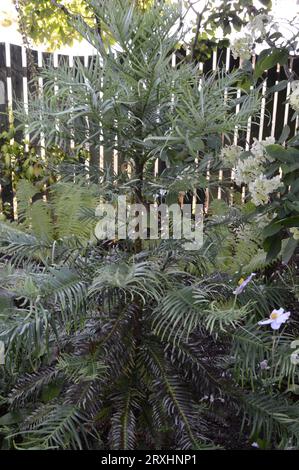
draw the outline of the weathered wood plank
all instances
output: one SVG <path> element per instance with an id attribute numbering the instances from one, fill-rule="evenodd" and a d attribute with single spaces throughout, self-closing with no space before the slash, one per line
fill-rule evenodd
<path id="1" fill-rule="evenodd" d="M 2 43 L 0 45 L 0 131 L 1 133 L 9 129 L 9 110 L 8 87 L 10 59 L 8 52 L 8 46 Z M 1 150 L 0 154 L 1 162 L 1 188 L 2 210 L 7 217 L 9 219 L 13 220 L 14 216 L 13 200 L 14 200 L 12 179 L 11 166 L 8 161 L 7 157 Z M 5 139 L 0 139 L 0 146 L 2 147 Z"/>
<path id="2" fill-rule="evenodd" d="M 94 55 L 89 57 L 61 55 L 46 52 L 42 53 L 35 50 L 26 53 L 28 59 L 24 62 L 24 51 L 20 46 L 0 44 L 0 132 L 9 128 L 8 110 L 10 105 L 15 111 L 18 102 L 23 102 L 25 108 L 28 101 L 27 90 L 33 92 L 33 83 L 28 83 L 32 78 L 33 71 L 30 64 L 33 64 L 39 77 L 38 81 L 41 88 L 44 84 L 39 74 L 43 67 L 55 66 L 59 68 L 63 66 L 75 67 L 76 61 L 80 61 L 85 68 L 99 65 Z M 299 119 L 292 120 L 293 111 L 286 102 L 290 88 L 278 92 L 269 100 L 263 100 L 260 124 L 253 122 L 249 119 L 246 132 L 236 132 L 234 141 L 248 150 L 254 138 L 264 138 L 271 135 L 278 139 L 285 124 L 290 126 L 291 136 L 295 134 L 299 126 Z M 105 138 L 99 136 L 98 141 L 95 139 L 85 144 L 88 155 L 88 164 L 100 168 L 104 168 L 120 173 L 125 156 L 108 147 Z M 228 73 L 240 66 L 240 61 L 233 58 L 230 50 L 224 49 L 213 52 L 211 57 L 200 66 L 204 73 L 208 73 L 212 70 L 224 68 Z M 74 153 L 75 146 L 82 140 L 92 134 L 88 121 L 80 117 L 81 130 L 74 135 L 70 127 L 70 142 L 65 149 L 69 154 Z M 279 66 L 268 71 L 260 81 L 264 81 L 264 95 L 268 89 L 286 78 L 284 68 Z M 6 208 L 6 212 L 9 217 L 13 217 L 13 185 L 10 176 L 6 185 L 2 184 L 1 193 L 2 201 Z M 230 178 L 230 174 L 219 172 L 219 186 L 213 190 L 213 197 L 232 199 L 232 193 L 240 191 L 234 188 L 233 181 L 231 194 L 224 194 L 222 181 Z M 299 75 L 299 57 L 295 57 L 288 63 L 288 68 Z M 174 66 L 179 67 L 180 60 L 184 57 L 186 51 L 180 50 L 175 53 Z M 157 160 L 155 167 L 155 173 L 160 174 L 165 168 L 164 162 Z M 16 136 L 17 141 L 23 141 L 23 134 L 20 130 Z M 5 158 L 1 154 L 1 163 Z M 116 140 L 120 137 L 116 133 Z M 84 157 L 80 160 L 83 164 Z M 13 124 L 18 125 L 17 120 Z"/>

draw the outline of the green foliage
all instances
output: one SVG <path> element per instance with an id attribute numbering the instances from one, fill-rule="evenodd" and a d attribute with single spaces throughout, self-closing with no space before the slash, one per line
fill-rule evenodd
<path id="1" fill-rule="evenodd" d="M 95 21 L 103 40 L 108 44 L 111 40 L 110 29 L 102 22 L 97 20 L 96 4 L 91 0 L 86 1 L 80 0 L 63 0 L 59 1 L 45 0 L 20 0 L 19 5 L 19 20 L 21 28 L 35 44 L 46 44 L 49 50 L 54 50 L 63 45 L 73 45 L 74 41 L 82 39 L 82 35 L 73 24 L 80 14 L 85 22 L 92 27 Z M 216 30 L 220 28 L 226 36 L 230 34 L 233 28 L 238 30 L 251 18 L 258 14 L 267 12 L 271 7 L 271 1 L 261 2 L 260 8 L 257 8 L 252 0 L 243 0 L 238 2 L 225 0 L 216 6 L 214 0 L 206 2 L 202 11 L 197 12 L 197 22 L 194 28 L 194 58 L 201 60 L 208 58 L 215 47 L 227 46 L 227 41 L 219 40 L 216 35 Z M 143 12 L 159 2 L 152 0 L 131 0 L 131 3 L 136 5 Z M 193 2 L 186 1 L 186 9 L 194 9 Z M 201 29 L 204 33 L 197 34 L 198 22 L 200 23 Z M 163 0 L 164 4 L 171 3 L 171 0 Z"/>
<path id="2" fill-rule="evenodd" d="M 267 207 L 267 211 L 275 215 L 272 221 L 265 227 L 263 232 L 264 238 L 264 246 L 268 253 L 268 259 L 272 260 L 276 256 L 280 254 L 284 262 L 288 262 L 295 252 L 298 246 L 299 208 L 298 200 L 299 194 L 299 184 L 298 186 L 299 170 L 298 160 L 299 154 L 299 150 L 290 145 L 286 148 L 278 144 L 267 147 L 267 151 L 274 161 L 269 168 L 269 174 L 273 175 L 281 171 L 281 179 L 283 183 L 283 189 L 272 198 L 271 205 Z"/>
<path id="3" fill-rule="evenodd" d="M 55 2 L 51 0 L 19 0 L 20 20 L 28 36 L 36 44 L 46 44 L 49 50 L 54 50 L 64 45 L 72 46 L 76 40 L 81 40 L 82 36 L 73 25 L 71 16 L 77 18 L 80 14 L 88 25 L 92 27 L 95 21 L 95 15 L 92 1 L 74 0 L 64 0 Z M 152 0 L 137 0 L 137 4 L 142 11 L 147 8 L 152 2 Z M 98 27 L 104 39 L 107 39 L 107 30 L 103 29 L 99 23 Z"/>
<path id="4" fill-rule="evenodd" d="M 234 31 L 240 31 L 241 27 L 245 25 L 251 19 L 260 14 L 266 14 L 271 8 L 272 2 L 267 0 L 260 2 L 262 6 L 251 0 L 240 0 L 237 2 L 233 0 L 227 0 L 219 2 L 212 0 L 208 0 L 198 7 L 195 2 L 195 9 L 192 1 L 188 0 L 187 4 L 196 15 L 195 24 L 193 30 L 194 36 L 191 40 L 191 52 L 192 60 L 204 61 L 210 58 L 214 49 L 219 48 L 228 47 L 230 41 L 226 38 Z M 222 32 L 223 38 L 219 39 L 219 30 Z"/>
<path id="5" fill-rule="evenodd" d="M 48 44 L 49 49 L 56 48 L 63 44 L 72 45 L 75 40 L 80 38 L 80 36 L 70 25 L 67 16 L 49 0 L 27 1 L 23 0 L 20 4 L 21 12 L 22 16 L 28 36 L 36 43 Z M 85 3 L 87 3 L 80 0 L 74 0 L 70 2 L 66 2 L 71 9 L 72 13 L 76 14 L 80 13 L 86 16 L 88 13 Z"/>
<path id="6" fill-rule="evenodd" d="M 8 418 L 2 418 L 17 446 L 25 449 L 66 448 L 104 448 L 127 449 L 152 446 L 171 440 L 173 446 L 181 448 L 198 448 L 210 444 L 213 422 L 198 401 L 207 393 L 213 393 L 215 397 L 224 397 L 228 411 L 222 419 L 228 422 L 233 408 L 245 414 L 245 424 L 253 421 L 252 433 L 257 433 L 267 441 L 284 446 L 289 438 L 296 440 L 298 432 L 293 416 L 297 408 L 288 401 L 283 406 L 283 417 L 276 417 L 277 408 L 263 405 L 273 384 L 293 384 L 297 376 L 294 367 L 288 367 L 290 335 L 281 335 L 273 350 L 272 340 L 268 333 L 257 329 L 255 322 L 290 294 L 282 283 L 273 290 L 264 291 L 259 278 L 254 296 L 248 291 L 248 296 L 256 299 L 256 304 L 242 294 L 237 301 L 232 294 L 233 286 L 223 274 L 208 276 L 204 268 L 202 275 L 189 274 L 190 264 L 198 265 L 199 256 L 209 257 L 209 249 L 187 254 L 161 246 L 159 250 L 148 252 L 142 251 L 137 256 L 121 250 L 121 245 L 115 250 L 92 244 L 86 251 L 83 234 L 75 236 L 71 247 L 65 234 L 58 242 L 52 240 L 42 262 L 33 259 L 27 246 L 20 265 L 1 281 L 14 298 L 22 298 L 22 307 L 15 307 L 14 312 L 2 311 L 2 338 L 7 344 L 5 375 L 15 371 L 19 374 L 8 398 L 10 410 L 24 409 L 17 422 L 6 422 Z M 12 245 L 7 240 L 11 229 L 10 225 L 2 225 L 1 250 L 6 257 Z M 269 362 L 269 374 L 259 369 L 258 364 L 266 358 Z M 52 223 L 57 234 L 62 221 L 55 218 Z M 81 187 L 74 184 L 71 192 L 81 191 Z M 260 389 L 256 396 L 251 387 Z M 37 253 L 33 240 L 32 253 Z M 14 240 L 14 251 L 19 251 Z M 111 418 L 111 427 L 105 431 Z M 283 426 L 286 421 L 293 426 Z M 174 425 L 175 433 L 169 432 Z"/>
<path id="7" fill-rule="evenodd" d="M 147 204 L 157 199 L 157 191 L 162 190 L 173 196 L 179 191 L 207 188 L 206 170 L 218 170 L 216 157 L 223 136 L 232 139 L 236 126 L 246 129 L 248 117 L 256 112 L 259 102 L 256 92 L 243 93 L 240 102 L 236 101 L 238 73 L 203 76 L 198 88 L 198 68 L 186 60 L 177 68 L 171 67 L 170 58 L 180 34 L 180 12 L 173 6 L 159 5 L 142 12 L 127 1 L 110 0 L 94 4 L 97 17 L 119 45 L 119 53 L 109 55 L 98 39 L 97 33 L 78 20 L 75 24 L 103 54 L 85 70 L 78 62 L 72 72 L 65 67 L 45 70 L 44 101 L 35 95 L 31 96 L 28 116 L 19 110 L 19 119 L 37 139 L 43 132 L 47 149 L 59 143 L 66 151 L 72 133 L 77 137 L 77 153 L 89 143 L 89 165 L 76 163 L 59 165 L 59 176 L 41 199 L 33 182 L 18 181 L 19 224 L 0 222 L 1 292 L 0 340 L 5 342 L 6 361 L 1 373 L 4 413 L 0 421 L 3 447 L 27 449 L 177 449 L 217 448 L 220 442 L 219 422 L 229 427 L 233 415 L 246 443 L 254 436 L 274 448 L 284 448 L 290 443 L 298 448 L 298 405 L 289 391 L 298 381 L 298 369 L 290 361 L 290 343 L 298 333 L 293 319 L 276 335 L 257 325 L 273 308 L 288 307 L 296 292 L 296 282 L 290 272 L 277 273 L 272 286 L 262 271 L 268 262 L 261 258 L 257 275 L 241 294 L 234 294 L 239 278 L 248 272 L 248 253 L 243 253 L 246 242 L 251 256 L 260 256 L 262 239 L 255 237 L 257 225 L 241 233 L 253 213 L 247 206 L 242 210 L 214 203 L 217 214 L 207 214 L 204 245 L 196 251 L 185 251 L 182 240 L 158 240 L 156 244 L 140 240 L 97 240 L 95 236 L 95 210 L 100 200 L 114 204 L 119 193 L 127 195 L 130 203 L 138 201 Z M 118 152 L 120 159 L 131 166 L 131 172 L 114 174 L 109 167 L 100 171 L 92 158 L 101 146 Z M 167 163 L 165 170 L 157 178 L 150 170 L 156 157 Z M 89 136 L 86 132 L 86 116 L 89 123 Z M 269 369 L 260 366 L 266 359 Z M 238 102 L 241 112 L 234 112 Z M 285 391 L 285 397 L 275 397 Z"/>
<path id="8" fill-rule="evenodd" d="M 266 49 L 262 51 L 259 55 L 255 68 L 254 73 L 254 77 L 257 79 L 261 77 L 265 71 L 270 69 L 274 67 L 278 63 L 281 65 L 285 65 L 288 60 L 289 54 L 288 50 L 284 49 L 280 49 L 270 48 L 271 49 Z"/>
<path id="9" fill-rule="evenodd" d="M 41 156 L 42 152 L 40 147 L 25 141 L 19 141 L 15 127 L 11 127 L 9 131 L 3 132 L 0 136 L 0 181 L 3 188 L 12 186 L 12 191 L 16 191 L 16 188 L 19 182 L 26 185 L 24 181 L 31 182 L 34 186 L 32 197 L 44 193 L 46 187 L 54 183 L 57 178 L 53 171 L 53 166 L 65 161 L 71 160 L 72 156 L 68 156 L 57 146 L 52 147 L 43 152 L 43 157 Z M 10 210 L 3 206 L 3 216 L 10 217 Z"/>

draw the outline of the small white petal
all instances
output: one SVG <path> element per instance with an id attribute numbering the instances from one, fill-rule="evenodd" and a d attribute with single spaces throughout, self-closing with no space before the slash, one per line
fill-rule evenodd
<path id="1" fill-rule="evenodd" d="M 266 370 L 270 368 L 268 365 L 268 361 L 265 359 L 266 360 L 261 361 L 259 365 L 261 370 Z"/>
<path id="2" fill-rule="evenodd" d="M 272 321 L 271 324 L 271 328 L 274 330 L 278 330 L 280 328 L 281 324 L 282 323 L 280 323 L 276 320 L 274 321 Z"/>
<path id="3" fill-rule="evenodd" d="M 289 318 L 290 316 L 290 312 L 287 312 L 279 316 L 276 320 L 277 322 L 281 324 L 286 322 Z"/>
<path id="4" fill-rule="evenodd" d="M 266 319 L 268 320 L 259 321 L 258 324 L 260 325 L 264 325 L 272 323 L 272 320 L 270 319 Z"/>

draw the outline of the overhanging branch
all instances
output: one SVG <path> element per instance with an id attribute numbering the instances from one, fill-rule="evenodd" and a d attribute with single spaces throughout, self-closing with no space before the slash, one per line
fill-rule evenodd
<path id="1" fill-rule="evenodd" d="M 90 27 L 83 18 L 82 15 L 72 13 L 66 6 L 55 0 L 51 0 L 52 5 L 54 6 L 64 13 L 67 18 L 71 21 L 71 25 L 92 45 L 95 47 L 100 46 L 101 52 L 103 54 L 105 54 L 105 50 L 102 38 L 100 26 L 96 18 L 96 24 L 95 28 Z M 98 44 L 95 44 L 91 37 L 96 37 Z M 79 25 L 83 26 L 83 28 L 78 28 Z"/>

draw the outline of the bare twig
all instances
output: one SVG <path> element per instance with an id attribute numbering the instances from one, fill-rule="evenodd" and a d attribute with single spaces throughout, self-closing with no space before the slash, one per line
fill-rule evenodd
<path id="1" fill-rule="evenodd" d="M 60 3 L 55 0 L 51 0 L 52 5 L 58 8 L 67 16 L 71 18 L 73 17 L 72 13 L 66 8 L 66 6 Z"/>
<path id="2" fill-rule="evenodd" d="M 60 3 L 55 0 L 51 0 L 52 5 L 61 10 L 71 22 L 71 25 L 91 44 L 95 47 L 100 45 L 101 52 L 105 55 L 105 50 L 102 38 L 101 27 L 97 18 L 96 19 L 96 27 L 94 28 L 90 27 L 84 20 L 82 15 L 78 15 L 74 14 L 64 5 Z M 98 42 L 97 46 L 92 39 L 92 36 L 95 36 Z M 81 22 L 83 28 L 79 28 L 78 26 Z"/>
<path id="3" fill-rule="evenodd" d="M 32 51 L 31 45 L 28 37 L 26 25 L 23 14 L 23 10 L 22 9 L 23 5 L 22 0 L 13 0 L 13 3 L 17 12 L 18 16 L 19 29 L 22 36 L 22 40 L 24 45 L 26 49 L 27 55 L 28 67 L 29 75 L 30 79 L 33 79 L 37 77 L 37 70 Z"/>
<path id="4" fill-rule="evenodd" d="M 204 13 L 207 11 L 208 3 L 208 1 L 200 13 L 196 12 L 197 14 L 197 23 L 195 35 L 194 40 L 192 44 L 191 53 L 191 60 L 193 61 L 195 58 L 196 45 L 197 45 L 199 35 Z M 194 7 L 193 9 L 193 4 L 190 5 L 193 11 L 195 11 Z"/>

